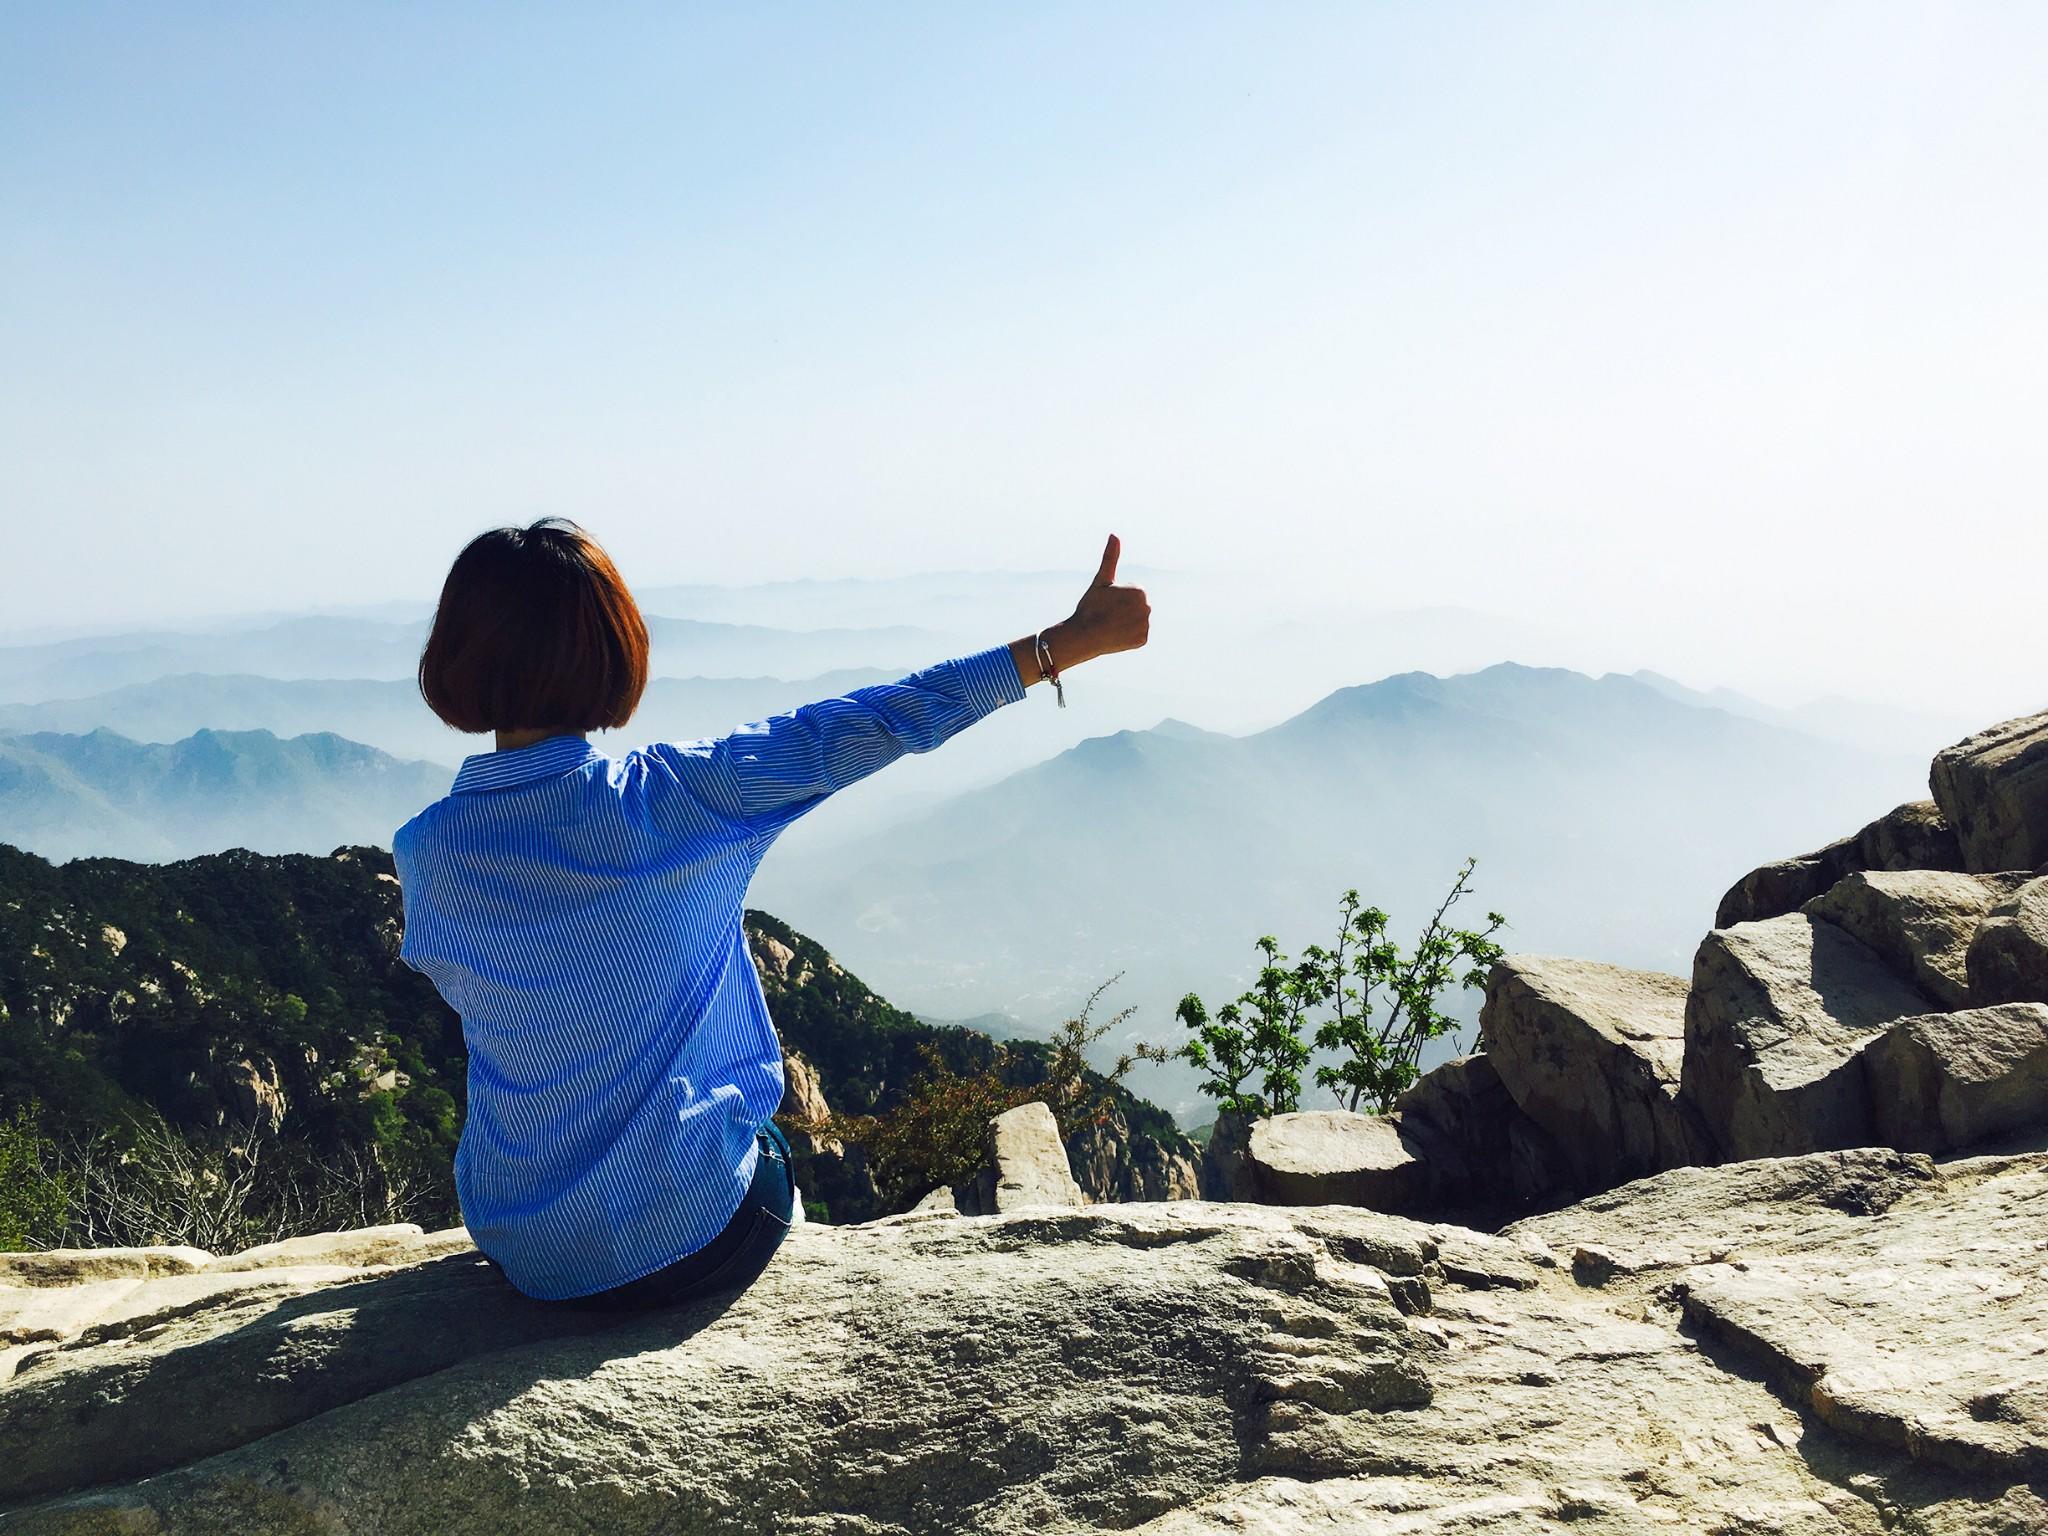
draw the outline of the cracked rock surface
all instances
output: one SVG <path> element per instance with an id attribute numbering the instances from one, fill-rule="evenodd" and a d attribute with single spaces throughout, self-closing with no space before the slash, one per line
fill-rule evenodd
<path id="1" fill-rule="evenodd" d="M 800 1227 L 755 1286 L 738 1296 L 626 1320 L 527 1303 L 472 1254 L 376 1271 L 276 1269 L 152 1314 L 124 1291 L 122 1327 L 34 1344 L 0 1394 L 0 1531 L 31 1533 L 833 1533 L 1072 1530 L 1336 1532 L 1491 1531 L 2033 1532 L 2048 1528 L 2040 1464 L 2048 1286 L 2048 1155 L 2035 1152 L 1950 1163 L 1883 1150 L 1666 1173 L 1491 1236 L 1354 1209 L 1175 1202 Z M 1885 1339 L 1913 1339 L 1911 1379 L 1863 1369 Z"/>

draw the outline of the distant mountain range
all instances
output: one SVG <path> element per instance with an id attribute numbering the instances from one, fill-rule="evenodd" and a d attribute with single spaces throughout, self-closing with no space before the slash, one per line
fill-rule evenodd
<path id="1" fill-rule="evenodd" d="M 103 729 L 80 735 L 49 732 L 0 735 L 0 840 L 56 860 L 107 856 L 163 862 L 239 846 L 267 853 L 324 852 L 347 843 L 387 844 L 392 831 L 425 804 L 447 792 L 451 775 L 445 767 L 403 760 L 328 732 L 281 739 L 267 731 L 201 731 L 171 744 L 142 743 Z"/>
<path id="2" fill-rule="evenodd" d="M 1126 973 L 1114 999 L 1139 1006 L 1135 1035 L 1169 1038 L 1174 1000 L 1191 987 L 1216 1002 L 1248 981 L 1256 935 L 1273 932 L 1291 952 L 1328 938 L 1337 896 L 1349 886 L 1392 913 L 1399 936 L 1419 925 L 1464 857 L 1480 859 L 1474 914 L 1493 906 L 1511 919 L 1510 948 L 1577 953 L 1683 973 L 1720 891 L 1749 866 L 1827 841 L 1845 820 L 1924 794 L 1925 758 L 1886 758 L 1674 698 L 1637 679 L 1503 665 L 1448 679 L 1415 672 L 1340 691 L 1271 730 L 1234 738 L 1176 723 L 1089 740 L 1049 761 L 821 858 L 796 845 L 771 851 L 755 890 L 917 1012 L 955 1017 L 1001 1011 L 1030 1025 L 1052 1020 L 1107 975 Z M 1184 1110 L 1192 1103 L 1186 1078 L 1145 1091 Z"/>
<path id="3" fill-rule="evenodd" d="M 1165 1038 L 1179 993 L 1232 994 L 1249 974 L 1252 938 L 1272 931 L 1291 949 L 1325 938 L 1338 893 L 1354 885 L 1411 928 L 1467 853 L 1480 858 L 1478 902 L 1507 912 L 1514 947 L 1561 950 L 1682 972 L 1717 894 L 1746 867 L 1826 840 L 1847 820 L 1921 794 L 1932 719 L 1902 726 L 1911 750 L 1870 751 L 1811 733 L 1796 716 L 1730 693 L 1699 694 L 1656 674 L 1600 676 L 1506 664 L 1448 678 L 1415 671 L 1335 692 L 1268 729 L 1232 736 L 1169 718 L 1150 728 L 1075 738 L 1138 712 L 1143 698 L 1082 678 L 1070 712 L 1034 695 L 933 754 L 896 765 L 806 818 L 769 855 L 756 889 L 918 1013 L 931 1017 L 1006 1016 L 1028 1030 L 1056 1021 L 1105 975 L 1126 972 L 1118 1000 L 1140 1004 L 1136 1033 Z M 75 698 L 0 705 L 0 838 L 57 858 L 91 854 L 166 860 L 238 845 L 281 853 L 376 842 L 447 787 L 451 764 L 488 743 L 444 731 L 419 702 L 409 677 L 320 679 L 246 673 L 165 675 Z M 657 678 L 633 727 L 600 742 L 610 751 L 653 738 L 689 739 L 900 673 L 896 665 L 801 676 Z M 279 643 L 269 672 L 283 670 L 315 631 L 290 623 L 247 632 L 236 644 Z M 409 626 L 351 619 L 324 633 L 367 641 Z M 61 641 L 40 654 L 134 658 L 140 651 L 65 652 Z M 746 626 L 703 625 L 701 632 L 760 641 Z M 781 631 L 785 657 L 819 640 Z M 1153 1088 L 1188 1109 L 1185 1081 Z M 933 644 L 927 632 L 901 631 L 903 644 Z M 1880 745 L 1904 716 L 1871 728 Z"/>
<path id="4" fill-rule="evenodd" d="M 85 697 L 0 705 L 0 731 L 84 732 L 103 727 L 142 741 L 175 742 L 201 729 L 270 731 L 282 737 L 327 730 L 400 757 L 424 758 L 452 765 L 490 746 L 488 738 L 451 731 L 427 709 L 413 680 L 279 678 L 255 675 L 190 673 L 163 677 Z M 630 737 L 634 745 L 649 740 L 685 740 L 724 732 L 734 725 L 901 675 L 893 670 L 857 669 L 790 681 L 771 678 L 654 678 L 629 731 L 599 737 L 608 750 L 620 750 L 611 737 Z"/>
<path id="5" fill-rule="evenodd" d="M 428 621 L 399 622 L 345 617 L 302 617 L 251 628 L 109 634 L 0 648 L 0 702 L 23 703 L 94 695 L 184 673 L 248 675 L 277 679 L 341 679 L 406 680 L 414 677 Z M 846 667 L 904 669 L 943 658 L 962 643 L 950 636 L 910 625 L 803 630 L 650 616 L 651 663 L 656 676 L 805 678 Z"/>
<path id="6" fill-rule="evenodd" d="M 1878 753 L 1926 757 L 1968 734 L 1982 722 L 1963 712 L 1943 715 L 1903 709 L 1866 700 L 1838 697 L 1820 698 L 1792 708 L 1772 706 L 1731 688 L 1696 690 L 1654 671 L 1642 668 L 1630 676 L 1677 701 L 1719 710 Z"/>

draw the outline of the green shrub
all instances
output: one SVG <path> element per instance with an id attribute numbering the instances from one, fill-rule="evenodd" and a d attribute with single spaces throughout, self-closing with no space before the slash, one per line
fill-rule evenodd
<path id="1" fill-rule="evenodd" d="M 54 1163 L 54 1147 L 41 1135 L 37 1106 L 27 1105 L 17 1109 L 12 1118 L 0 1122 L 0 1252 L 58 1246 L 70 1200 L 70 1185 Z"/>
<path id="2" fill-rule="evenodd" d="M 1409 952 L 1388 938 L 1389 916 L 1349 889 L 1340 900 L 1338 932 L 1333 948 L 1309 945 L 1298 962 L 1290 962 L 1271 935 L 1256 941 L 1264 961 L 1252 988 L 1211 1016 L 1199 996 L 1189 993 L 1176 1013 L 1192 1037 L 1173 1047 L 1140 1046 L 1138 1054 L 1148 1060 L 1185 1060 L 1205 1074 L 1200 1090 L 1217 1100 L 1219 1111 L 1261 1117 L 1296 1111 L 1312 1047 L 1336 1056 L 1315 1069 L 1315 1082 L 1336 1091 L 1349 1109 L 1385 1113 L 1417 1078 L 1422 1046 L 1456 1027 L 1439 1000 L 1450 985 L 1478 988 L 1503 949 L 1493 938 L 1506 924 L 1500 913 L 1488 912 L 1484 928 L 1457 928 L 1450 912 L 1467 895 L 1476 860 L 1468 858 Z"/>

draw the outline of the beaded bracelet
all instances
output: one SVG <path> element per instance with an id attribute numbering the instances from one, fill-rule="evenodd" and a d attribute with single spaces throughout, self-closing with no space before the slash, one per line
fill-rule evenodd
<path id="1" fill-rule="evenodd" d="M 1059 708 L 1066 708 L 1062 682 L 1058 670 L 1054 665 L 1049 647 L 1040 633 L 1034 636 L 1034 648 L 1039 668 L 1040 681 L 1048 681 L 1052 684 Z"/>

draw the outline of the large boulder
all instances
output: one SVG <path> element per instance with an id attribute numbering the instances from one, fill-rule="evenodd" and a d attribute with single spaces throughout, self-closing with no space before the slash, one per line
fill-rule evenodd
<path id="1" fill-rule="evenodd" d="M 1522 1117 L 1487 1053 L 1452 1058 L 1423 1074 L 1397 1100 L 1393 1114 L 1407 1143 L 1418 1151 L 1427 1170 L 1433 1202 L 1445 1209 L 1508 1212 L 1525 1203 L 1512 1184 L 1510 1125 Z"/>
<path id="2" fill-rule="evenodd" d="M 1565 1187 L 1574 1192 L 1605 1188 L 1660 1169 L 1702 1161 L 1713 1152 L 1689 1105 L 1679 1101 L 1688 984 L 1678 977 L 1574 959 L 1518 955 L 1498 961 L 1490 973 L 1480 1024 L 1488 1058 L 1517 1108 L 1554 1142 L 1567 1170 Z"/>
<path id="3" fill-rule="evenodd" d="M 1924 1158 L 1859 1153 L 1665 1174 L 1494 1238 L 1341 1206 L 1291 1210 L 1183 1202 L 1037 1211 L 970 1222 L 942 1213 L 796 1231 L 748 1291 L 627 1319 L 524 1302 L 476 1258 L 351 1278 L 299 1296 L 221 1296 L 122 1337 L 46 1346 L 0 1394 L 0 1495 L 10 1536 L 301 1536 L 310 1530 L 404 1536 L 704 1533 L 1142 1532 L 1146 1536 L 1330 1532 L 1742 1531 L 1798 1536 L 2018 1534 L 2048 1524 L 2039 1471 L 2048 1360 L 2038 1269 L 2044 1158 L 2012 1158 L 1935 1173 Z M 1656 1272 L 1576 1284 L 1554 1255 L 1597 1246 L 1636 1255 L 1698 1229 L 1711 1247 Z"/>
<path id="4" fill-rule="evenodd" d="M 2008 721 L 1973 735 L 1937 754 L 1931 767 L 1930 788 L 1944 816 L 1955 829 L 1963 855 L 1963 868 L 1977 872 L 2034 870 L 2048 863 L 2048 712 Z"/>
<path id="5" fill-rule="evenodd" d="M 1204 1146 L 1200 1170 L 1200 1196 L 1208 1201 L 1253 1201 L 1259 1199 L 1248 1157 L 1252 1118 L 1239 1112 L 1226 1110 L 1219 1113 Z"/>
<path id="6" fill-rule="evenodd" d="M 1812 853 L 1767 864 L 1745 875 L 1721 898 L 1715 921 L 1716 928 L 1727 928 L 1743 922 L 1759 921 L 1795 912 L 1852 873 L 1860 870 L 1963 869 L 1963 855 L 1955 834 L 1934 800 L 1904 803 L 1853 834 Z"/>
<path id="7" fill-rule="evenodd" d="M 2016 1003 L 1951 1013 L 1939 1013 L 1902 1020 L 1869 1044 L 1864 1053 L 1877 1129 L 1885 1143 L 1901 1148 L 1936 1151 L 1965 1148 L 2018 1132 L 2048 1128 L 2048 1004 Z"/>
<path id="8" fill-rule="evenodd" d="M 1971 940 L 1966 959 L 1969 1000 L 1978 1006 L 2027 1001 L 2048 1002 L 2048 876 L 2027 881 L 1991 909 Z"/>
<path id="9" fill-rule="evenodd" d="M 1390 1117 L 1342 1111 L 1301 1111 L 1257 1120 L 1250 1128 L 1247 1157 L 1258 1199 L 1277 1205 L 1347 1204 L 1381 1211 L 1406 1212 L 1427 1206 L 1431 1180 L 1421 1152 Z"/>
<path id="10" fill-rule="evenodd" d="M 1966 961 L 1973 939 L 1985 915 L 2011 894 L 2026 877 L 2014 875 L 1974 875 L 1951 871 L 1915 870 L 1894 872 L 1859 872 L 1848 876 L 1802 910 L 1836 925 L 1881 956 L 1892 968 L 1944 1008 L 1963 1008 L 1971 1002 Z"/>
<path id="11" fill-rule="evenodd" d="M 992 1121 L 988 1132 L 989 1188 L 985 1193 L 984 1209 L 994 1214 L 1041 1207 L 1078 1207 L 1088 1203 L 1072 1173 L 1053 1111 L 1040 1100 L 1007 1110 Z"/>
<path id="12" fill-rule="evenodd" d="M 1724 1157 L 1736 1159 L 1789 1155 L 1866 1144 L 1873 1134 L 1869 1092 L 1859 1052 L 1870 1039 L 1899 1019 L 1930 1011 L 1930 999 L 1892 972 L 1872 950 L 1830 923 L 1805 914 L 1795 914 L 1710 932 L 1697 952 L 1687 1009 L 1682 1089 Z"/>

